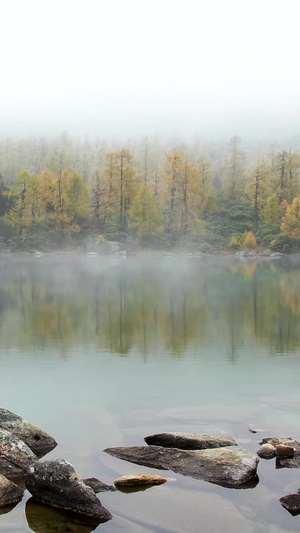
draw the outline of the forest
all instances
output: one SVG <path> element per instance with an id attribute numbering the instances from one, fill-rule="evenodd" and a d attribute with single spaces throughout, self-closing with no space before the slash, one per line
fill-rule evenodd
<path id="1" fill-rule="evenodd" d="M 87 238 L 98 235 L 101 239 L 121 242 L 125 250 L 152 249 L 206 252 L 248 250 L 267 250 L 287 253 L 300 252 L 300 152 L 275 144 L 258 143 L 244 147 L 241 139 L 236 136 L 223 143 L 205 143 L 200 140 L 188 143 L 175 139 L 163 142 L 155 137 L 122 143 L 116 140 L 109 142 L 99 139 L 77 140 L 65 132 L 53 139 L 0 139 L 0 245 L 2 250 L 49 250 L 63 248 L 84 248 Z"/>

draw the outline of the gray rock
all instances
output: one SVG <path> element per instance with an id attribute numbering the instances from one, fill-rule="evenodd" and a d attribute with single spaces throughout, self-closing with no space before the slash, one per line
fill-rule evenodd
<path id="1" fill-rule="evenodd" d="M 148 445 L 163 446 L 161 447 L 176 448 L 186 450 L 197 450 L 230 446 L 237 446 L 237 444 L 233 438 L 220 435 L 210 435 L 195 433 L 162 433 L 145 437 L 145 441 Z"/>
<path id="2" fill-rule="evenodd" d="M 108 492 L 108 491 L 112 492 L 117 490 L 114 486 L 108 485 L 104 483 L 100 480 L 96 478 L 88 478 L 82 480 L 88 487 L 92 488 L 95 493 L 104 492 Z"/>
<path id="3" fill-rule="evenodd" d="M 37 461 L 37 457 L 26 444 L 10 432 L 0 428 L 0 473 L 10 480 L 19 480 L 25 477 L 29 467 Z"/>
<path id="4" fill-rule="evenodd" d="M 28 422 L 19 416 L 5 409 L 0 409 L 0 428 L 4 429 L 12 433 L 21 440 L 39 457 L 43 456 L 57 446 L 57 441 L 36 426 Z"/>
<path id="5" fill-rule="evenodd" d="M 268 443 L 274 446 L 275 448 L 283 446 L 284 447 L 290 447 L 294 449 L 294 453 L 292 457 L 281 457 L 277 453 L 276 464 L 276 468 L 284 468 L 282 467 L 291 468 L 300 468 L 300 443 L 290 437 L 286 438 L 270 437 L 272 438 L 264 438 L 260 444 Z"/>
<path id="6" fill-rule="evenodd" d="M 112 518 L 111 514 L 103 507 L 94 492 L 92 488 L 88 487 L 76 473 L 72 464 L 62 459 L 57 460 L 38 462 L 30 468 L 25 479 L 26 487 L 35 499 L 52 506 L 98 519 L 104 522 Z"/>
<path id="7" fill-rule="evenodd" d="M 248 250 L 244 250 L 240 252 L 236 252 L 234 255 L 237 257 L 255 257 L 256 255 L 257 254 L 253 252 L 249 252 Z"/>
<path id="8" fill-rule="evenodd" d="M 276 449 L 272 444 L 266 443 L 267 444 L 263 444 L 259 449 L 257 453 L 260 458 L 269 459 L 274 458 L 276 455 Z"/>
<path id="9" fill-rule="evenodd" d="M 109 448 L 104 451 L 114 456 L 127 461 L 157 469 L 172 470 L 186 476 L 190 476 L 194 478 L 201 479 L 224 486 L 231 487 L 237 487 L 242 486 L 251 481 L 257 479 L 257 468 L 258 460 L 257 456 L 239 447 L 225 447 L 202 450 L 181 450 L 173 448 L 166 448 L 158 446 L 138 447 L 129 447 Z"/>
<path id="10" fill-rule="evenodd" d="M 23 495 L 23 490 L 17 485 L 10 481 L 2 475 L 0 473 L 0 508 L 13 504 L 18 503 L 22 499 Z"/>
<path id="11" fill-rule="evenodd" d="M 107 241 L 102 237 L 98 235 L 91 235 L 85 239 L 85 248 L 87 253 L 92 252 L 106 254 L 110 254 L 118 252 L 120 249 L 120 243 L 113 241 Z"/>
<path id="12" fill-rule="evenodd" d="M 279 500 L 282 506 L 287 510 L 294 516 L 300 514 L 300 495 L 298 490 L 298 493 L 289 495 L 283 497 Z"/>

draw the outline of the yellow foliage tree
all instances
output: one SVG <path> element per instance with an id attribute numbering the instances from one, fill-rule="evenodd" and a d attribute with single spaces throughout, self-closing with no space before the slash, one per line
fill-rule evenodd
<path id="1" fill-rule="evenodd" d="M 244 247 L 249 250 L 255 250 L 257 247 L 257 242 L 255 236 L 252 231 L 247 232 L 247 233 L 243 242 L 243 247 Z"/>
<path id="2" fill-rule="evenodd" d="M 286 214 L 283 219 L 281 226 L 281 230 L 283 235 L 291 239 L 296 240 L 300 240 L 300 197 L 295 197 L 291 205 L 287 209 Z"/>

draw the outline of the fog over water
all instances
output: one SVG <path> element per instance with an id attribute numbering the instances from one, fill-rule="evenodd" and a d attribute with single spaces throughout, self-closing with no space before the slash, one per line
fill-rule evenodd
<path id="1" fill-rule="evenodd" d="M 90 0 L 76 2 L 55 0 L 49 4 L 35 0 L 13 0 L 2 5 L 1 61 L 0 137 L 12 136 L 55 135 L 66 129 L 74 136 L 95 135 L 124 138 L 155 134 L 164 137 L 176 134 L 186 139 L 197 134 L 209 140 L 225 139 L 236 133 L 246 139 L 295 140 L 299 135 L 300 105 L 299 101 L 300 75 L 297 67 L 299 3 L 295 0 L 286 0 L 283 8 L 282 2 L 269 0 L 246 2 L 215 0 L 209 3 L 190 0 L 184 2 L 121 0 L 102 1 Z"/>

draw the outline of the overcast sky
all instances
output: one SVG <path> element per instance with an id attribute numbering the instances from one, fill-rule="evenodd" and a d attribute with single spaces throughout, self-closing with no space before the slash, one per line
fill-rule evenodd
<path id="1" fill-rule="evenodd" d="M 149 134 L 189 136 L 196 134 L 208 139 L 225 138 L 237 133 L 242 137 L 279 139 L 284 136 L 300 136 L 299 0 L 179 0 L 59 0 L 10 0 L 1 2 L 1 21 L 0 136 L 53 135 L 67 129 L 70 134 L 125 138 Z"/>

